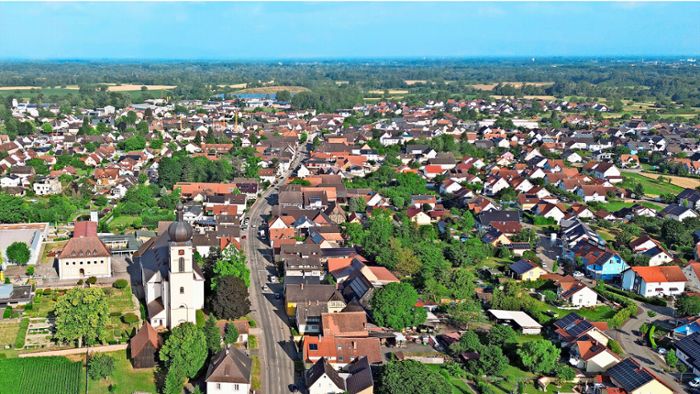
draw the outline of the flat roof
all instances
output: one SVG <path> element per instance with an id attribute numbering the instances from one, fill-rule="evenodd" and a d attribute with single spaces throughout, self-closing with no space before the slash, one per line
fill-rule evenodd
<path id="1" fill-rule="evenodd" d="M 513 311 L 499 310 L 489 309 L 489 313 L 491 313 L 496 319 L 501 320 L 508 320 L 514 322 L 522 328 L 543 328 L 540 324 L 527 314 L 521 311 Z"/>

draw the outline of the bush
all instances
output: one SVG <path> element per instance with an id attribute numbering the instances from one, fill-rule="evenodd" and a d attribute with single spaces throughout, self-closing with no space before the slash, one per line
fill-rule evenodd
<path id="1" fill-rule="evenodd" d="M 90 357 L 88 367 L 88 375 L 92 380 L 96 380 L 103 379 L 111 375 L 114 369 L 114 359 L 111 357 L 101 353 L 97 353 Z"/>
<path id="2" fill-rule="evenodd" d="M 77 285 L 80 286 L 82 286 L 84 283 L 85 282 L 81 279 L 77 281 Z"/>
<path id="3" fill-rule="evenodd" d="M 97 280 L 98 279 L 94 276 L 90 276 L 86 281 L 87 284 L 92 285 L 96 284 Z"/>
<path id="4" fill-rule="evenodd" d="M 648 339 L 651 347 L 655 350 L 657 349 L 657 345 L 654 337 L 655 331 L 655 325 L 652 325 L 649 330 L 648 333 Z"/>
<path id="5" fill-rule="evenodd" d="M 139 320 L 139 318 L 136 314 L 132 313 L 125 313 L 127 314 L 122 315 L 121 319 L 124 323 L 129 324 L 133 324 L 138 322 Z"/>
<path id="6" fill-rule="evenodd" d="M 206 317 L 203 311 L 201 310 L 197 310 L 196 313 L 196 326 L 200 328 L 203 328 L 205 324 L 206 320 Z"/>
<path id="7" fill-rule="evenodd" d="M 123 289 L 127 287 L 128 285 L 128 281 L 125 279 L 118 279 L 113 283 L 113 287 L 119 289 Z"/>
<path id="8" fill-rule="evenodd" d="M 14 309 L 10 306 L 7 306 L 4 311 L 3 313 L 3 317 L 4 319 L 8 319 L 11 318 L 13 310 Z"/>
<path id="9" fill-rule="evenodd" d="M 624 352 L 621 346 L 616 340 L 612 339 L 610 339 L 608 343 L 608 346 L 612 352 L 618 355 L 623 355 Z"/>
<path id="10" fill-rule="evenodd" d="M 26 304 L 23 308 L 25 311 L 29 311 L 33 310 L 33 305 L 30 301 L 30 303 Z"/>

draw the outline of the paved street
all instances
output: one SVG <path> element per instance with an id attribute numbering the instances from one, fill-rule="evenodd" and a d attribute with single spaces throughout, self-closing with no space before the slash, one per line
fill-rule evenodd
<path id="1" fill-rule="evenodd" d="M 269 394 L 282 393 L 288 392 L 288 385 L 295 383 L 294 368 L 294 361 L 298 357 L 286 316 L 282 297 L 278 300 L 266 284 L 268 274 L 273 272 L 274 268 L 271 248 L 259 239 L 258 234 L 261 225 L 265 222 L 271 211 L 270 200 L 276 199 L 277 189 L 273 186 L 263 193 L 251 207 L 247 215 L 250 219 L 249 227 L 246 234 L 247 238 L 244 243 L 244 249 L 248 259 L 252 278 L 250 291 L 251 305 L 256 317 L 256 321 L 262 333 L 259 339 L 261 363 L 262 392 Z M 277 184 L 282 184 L 297 167 L 304 153 L 297 155 L 289 170 Z M 282 293 L 281 289 L 276 286 L 275 291 Z"/>
<path id="2" fill-rule="evenodd" d="M 672 311 L 668 308 L 646 304 L 638 303 L 640 310 L 640 314 L 632 318 L 619 329 L 612 332 L 613 338 L 617 340 L 625 351 L 625 353 L 634 357 L 643 366 L 651 370 L 670 387 L 677 393 L 682 393 L 687 391 L 688 388 L 678 383 L 676 374 L 671 374 L 664 371 L 665 361 L 643 341 L 639 330 L 643 323 L 648 323 L 673 317 Z M 647 310 L 655 310 L 656 316 L 650 318 L 647 314 Z"/>

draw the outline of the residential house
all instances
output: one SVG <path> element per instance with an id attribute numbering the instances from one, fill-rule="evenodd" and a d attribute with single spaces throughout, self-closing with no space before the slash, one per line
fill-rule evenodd
<path id="1" fill-rule="evenodd" d="M 652 372 L 646 368 L 642 367 L 637 361 L 632 358 L 628 358 L 607 369 L 606 374 L 615 386 L 620 387 L 626 394 L 672 394 L 673 390 L 671 389 Z"/>
<path id="2" fill-rule="evenodd" d="M 354 394 L 373 394 L 374 383 L 370 365 L 367 357 L 360 357 L 336 371 L 326 358 L 322 357 L 307 370 L 304 375 L 304 380 L 309 394 L 339 394 L 343 393 Z"/>
<path id="3" fill-rule="evenodd" d="M 676 266 L 635 266 L 625 271 L 622 275 L 622 288 L 628 290 L 633 291 L 645 297 L 666 296 L 676 296 L 682 294 L 685 290 L 685 286 L 687 279 L 680 267 Z"/>
<path id="4" fill-rule="evenodd" d="M 224 394 L 233 394 L 237 393 L 246 394 L 250 392 L 251 386 L 251 369 L 252 363 L 250 358 L 238 348 L 227 344 L 226 347 L 213 356 L 210 362 L 205 376 L 206 388 L 206 393 L 211 394 L 221 393 Z"/>
<path id="5" fill-rule="evenodd" d="M 684 221 L 685 219 L 696 218 L 699 216 L 694 210 L 689 207 L 684 206 L 676 204 L 668 204 L 660 213 L 661 217 L 667 218 L 678 221 Z"/>
<path id="6" fill-rule="evenodd" d="M 513 277 L 519 280 L 524 281 L 533 281 L 539 279 L 542 275 L 546 274 L 546 271 L 534 263 L 526 259 L 521 259 L 514 263 L 513 263 L 508 267 Z"/>
<path id="7" fill-rule="evenodd" d="M 573 366 L 587 373 L 592 374 L 603 372 L 620 362 L 620 357 L 610 350 L 610 349 L 594 340 L 582 340 L 577 342 L 569 350 L 569 363 Z"/>

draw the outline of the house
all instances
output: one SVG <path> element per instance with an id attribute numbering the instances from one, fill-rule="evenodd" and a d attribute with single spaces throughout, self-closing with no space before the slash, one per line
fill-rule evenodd
<path id="1" fill-rule="evenodd" d="M 546 274 L 546 271 L 534 263 L 530 261 L 525 259 L 521 259 L 514 263 L 509 266 L 509 270 L 511 271 L 513 278 L 523 281 L 533 281 L 539 279 L 542 275 Z"/>
<path id="2" fill-rule="evenodd" d="M 607 347 L 610 337 L 605 332 L 608 328 L 608 324 L 604 322 L 591 322 L 586 320 L 576 313 L 573 312 L 554 322 L 554 333 L 563 346 L 570 346 L 578 340 L 591 339 Z"/>
<path id="3" fill-rule="evenodd" d="M 239 349 L 228 344 L 224 349 L 212 357 L 206 373 L 205 381 L 206 383 L 206 393 L 211 394 L 220 393 L 225 394 L 232 393 L 239 393 L 246 394 L 250 392 L 251 384 L 251 359 Z"/>
<path id="4" fill-rule="evenodd" d="M 521 311 L 512 311 L 489 309 L 489 313 L 495 318 L 500 321 L 502 321 L 516 325 L 525 335 L 539 335 L 541 331 L 542 327 L 541 325 L 526 313 Z"/>
<path id="5" fill-rule="evenodd" d="M 587 242 L 579 242 L 572 250 L 574 256 L 581 259 L 587 275 L 595 279 L 606 280 L 610 280 L 618 277 L 630 266 L 615 252 L 606 248 L 602 248 L 597 245 Z"/>
<path id="6" fill-rule="evenodd" d="M 336 371 L 326 358 L 322 358 L 317 361 L 304 373 L 304 380 L 309 394 L 328 394 L 335 393 L 339 394 L 343 393 L 356 394 L 372 394 L 374 386 L 373 378 L 370 366 L 367 357 L 361 357 L 354 360 L 349 364 Z"/>
<path id="7" fill-rule="evenodd" d="M 608 348 L 594 340 L 582 340 L 577 342 L 569 349 L 569 363 L 573 366 L 587 373 L 598 373 L 603 372 L 620 362 L 620 358 Z"/>
<path id="8" fill-rule="evenodd" d="M 686 285 L 689 290 L 696 292 L 700 292 L 700 262 L 692 261 L 686 266 L 682 270 L 687 279 Z"/>
<path id="9" fill-rule="evenodd" d="M 379 338 L 369 336 L 367 325 L 366 313 L 362 310 L 335 313 L 323 313 L 322 318 L 322 335 L 303 335 L 303 360 L 307 362 L 315 362 L 322 358 L 326 358 L 329 363 L 339 367 L 346 365 L 361 357 L 366 357 L 370 364 L 382 363 L 382 357 Z"/>
<path id="10" fill-rule="evenodd" d="M 684 206 L 692 208 L 696 210 L 700 210 L 700 190 L 686 188 L 682 192 L 678 194 L 677 199 L 678 205 Z"/>
<path id="11" fill-rule="evenodd" d="M 45 177 L 35 180 L 32 186 L 35 193 L 40 196 L 46 195 L 50 195 L 59 194 L 62 192 L 62 186 L 60 182 L 57 178 Z"/>
<path id="12" fill-rule="evenodd" d="M 630 242 L 630 247 L 634 253 L 641 254 L 649 258 L 648 266 L 657 266 L 672 262 L 673 258 L 663 247 L 658 241 L 645 234 Z"/>
<path id="13" fill-rule="evenodd" d="M 679 340 L 675 344 L 677 358 L 688 366 L 688 372 L 692 373 L 696 375 L 700 375 L 700 332 L 696 332 Z"/>
<path id="14" fill-rule="evenodd" d="M 591 307 L 597 305 L 597 293 L 580 281 L 575 280 L 573 281 L 561 281 L 558 285 L 558 297 L 570 305 L 577 307 Z"/>
<path id="15" fill-rule="evenodd" d="M 407 215 L 409 219 L 412 223 L 416 223 L 418 226 L 429 225 L 431 224 L 431 217 L 425 212 L 421 209 L 412 207 L 407 209 Z"/>
<path id="16" fill-rule="evenodd" d="M 285 284 L 285 308 L 289 317 L 291 318 L 296 316 L 296 309 L 298 304 L 319 302 L 320 303 L 328 303 L 328 309 L 331 313 L 340 311 L 347 306 L 345 301 L 334 285 L 316 284 L 308 284 L 300 283 L 298 284 Z"/>
<path id="17" fill-rule="evenodd" d="M 671 219 L 682 222 L 683 220 L 692 218 L 696 218 L 699 216 L 695 211 L 688 207 L 675 204 L 669 204 L 659 213 L 662 217 Z"/>
<path id="18" fill-rule="evenodd" d="M 111 277 L 112 273 L 111 268 L 111 254 L 108 248 L 97 235 L 97 222 L 84 221 L 75 223 L 73 237 L 65 244 L 58 257 L 58 271 L 60 279 L 81 279 L 91 277 Z"/>
<path id="19" fill-rule="evenodd" d="M 134 368 L 152 368 L 156 366 L 158 361 L 157 352 L 162 344 L 162 340 L 154 328 L 146 320 L 143 325 L 129 341 L 129 356 Z"/>
<path id="20" fill-rule="evenodd" d="M 622 275 L 622 288 L 628 290 L 633 291 L 645 297 L 664 296 L 676 296 L 682 294 L 685 290 L 685 286 L 687 279 L 680 267 L 676 266 L 637 266 L 626 270 Z"/>
<path id="21" fill-rule="evenodd" d="M 672 390 L 652 372 L 640 365 L 637 361 L 632 358 L 628 358 L 607 369 L 606 374 L 613 384 L 623 390 L 628 394 L 673 394 Z"/>

